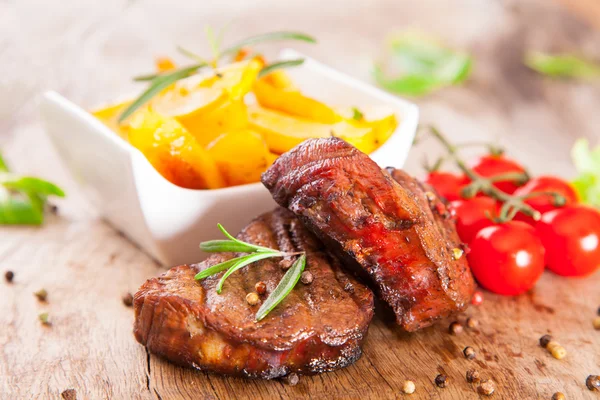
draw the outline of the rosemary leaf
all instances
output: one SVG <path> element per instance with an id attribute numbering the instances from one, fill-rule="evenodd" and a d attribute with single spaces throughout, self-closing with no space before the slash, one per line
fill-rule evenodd
<path id="1" fill-rule="evenodd" d="M 151 81 L 160 76 L 162 75 L 160 74 L 149 74 L 145 75 L 142 75 L 134 77 L 133 80 L 137 82 L 146 82 Z"/>
<path id="2" fill-rule="evenodd" d="M 229 240 L 212 240 L 210 241 L 202 242 L 200 245 L 201 250 L 211 253 L 218 252 L 228 252 L 249 253 L 253 253 L 257 252 L 256 246 L 247 244 L 242 242 L 235 241 Z"/>
<path id="3" fill-rule="evenodd" d="M 291 60 L 288 60 L 275 62 L 265 66 L 261 70 L 258 75 L 259 78 L 265 76 L 278 69 L 288 68 L 298 66 L 303 64 L 305 60 L 303 59 L 295 59 Z"/>
<path id="4" fill-rule="evenodd" d="M 143 92 L 140 96 L 129 105 L 118 118 L 119 123 L 123 122 L 128 117 L 157 94 L 168 87 L 175 82 L 189 76 L 194 73 L 199 69 L 206 66 L 206 64 L 198 64 L 182 68 L 166 74 L 159 75 L 150 81 L 150 85 L 147 90 Z"/>
<path id="5" fill-rule="evenodd" d="M 245 266 L 264 259 L 275 257 L 279 257 L 283 256 L 283 253 L 276 251 L 271 250 L 271 252 L 263 252 L 249 255 L 242 257 L 234 264 L 233 264 L 221 278 L 216 288 L 217 293 L 220 294 L 222 290 L 223 285 L 226 279 L 233 273 Z"/>
<path id="6" fill-rule="evenodd" d="M 237 243 L 243 244 L 248 246 L 254 249 L 252 252 L 264 252 L 262 251 L 271 252 L 277 252 L 277 250 L 244 242 L 236 238 L 232 235 L 219 223 L 217 225 L 219 229 L 227 238 Z"/>
<path id="7" fill-rule="evenodd" d="M 241 257 L 237 257 L 221 263 L 212 266 L 202 271 L 195 275 L 195 280 L 201 280 L 213 275 L 230 268 L 233 265 L 239 261 L 243 258 L 248 256 L 243 256 Z"/>
<path id="8" fill-rule="evenodd" d="M 208 64 L 207 61 L 200 56 L 193 52 L 180 46 L 177 46 L 177 50 L 182 54 L 189 58 L 194 60 L 198 62 L 199 63 L 203 63 Z"/>
<path id="9" fill-rule="evenodd" d="M 234 54 L 243 47 L 257 44 L 258 43 L 269 41 L 284 40 L 296 40 L 311 43 L 316 43 L 316 39 L 306 34 L 298 32 L 282 31 L 277 32 L 272 32 L 254 36 L 244 39 L 222 51 L 221 57 Z"/>
<path id="10" fill-rule="evenodd" d="M 264 302 L 256 314 L 256 321 L 259 321 L 266 317 L 270 311 L 271 311 L 288 295 L 295 286 L 300 278 L 306 264 L 306 255 L 302 254 L 294 263 L 290 269 L 285 274 L 277 286 Z"/>

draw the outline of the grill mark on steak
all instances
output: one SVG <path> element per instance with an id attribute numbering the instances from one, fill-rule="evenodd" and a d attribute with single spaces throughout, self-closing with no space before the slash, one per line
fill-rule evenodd
<path id="1" fill-rule="evenodd" d="M 466 308 L 474 289 L 474 283 L 465 257 L 454 261 L 452 249 L 461 245 L 452 222 L 432 211 L 422 186 L 403 172 L 395 170 L 383 171 L 369 157 L 342 140 L 335 138 L 307 140 L 281 157 L 262 175 L 262 181 L 279 204 L 295 213 L 307 227 L 323 240 L 329 249 L 333 250 L 345 261 L 344 266 L 351 268 L 363 277 L 368 277 L 382 299 L 393 308 L 398 323 L 406 330 L 413 331 L 429 325 L 436 320 Z"/>
<path id="2" fill-rule="evenodd" d="M 269 379 L 292 373 L 311 374 L 342 368 L 356 361 L 361 355 L 361 346 L 373 313 L 373 294 L 369 289 L 344 272 L 337 258 L 325 252 L 322 243 L 315 237 L 287 210 L 280 208 L 254 219 L 237 237 L 244 241 L 285 251 L 307 251 L 307 269 L 315 277 L 310 285 L 299 284 L 266 318 L 259 322 L 253 321 L 259 305 L 249 306 L 245 299 L 247 292 L 254 291 L 254 284 L 259 281 L 265 282 L 268 293 L 272 292 L 285 272 L 281 269 L 278 258 L 268 259 L 248 266 L 232 274 L 224 284 L 222 295 L 216 294 L 215 288 L 223 272 L 199 282 L 193 279 L 198 271 L 237 255 L 230 253 L 216 253 L 200 264 L 178 266 L 144 283 L 134 297 L 135 317 L 134 333 L 137 340 L 151 352 L 181 365 L 224 374 Z"/>

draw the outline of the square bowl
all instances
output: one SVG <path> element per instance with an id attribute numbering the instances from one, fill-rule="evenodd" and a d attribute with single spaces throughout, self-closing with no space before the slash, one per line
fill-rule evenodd
<path id="1" fill-rule="evenodd" d="M 237 233 L 255 216 L 273 209 L 276 205 L 267 189 L 257 183 L 219 189 L 195 190 L 178 187 L 162 177 L 139 151 L 87 111 L 53 91 L 43 93 L 40 103 L 40 110 L 45 129 L 58 153 L 90 201 L 107 221 L 139 245 L 153 257 L 165 265 L 173 265 L 200 261 L 206 256 L 198 247 L 200 242 L 222 237 L 216 226 L 219 221 L 232 233 Z M 289 73 L 307 95 L 330 104 L 360 107 L 383 105 L 393 109 L 399 122 L 397 129 L 387 141 L 370 155 L 382 167 L 403 167 L 416 132 L 419 114 L 417 106 L 344 74 L 291 50 L 285 50 L 280 54 L 282 59 L 305 58 L 304 64 L 298 68 L 290 69 Z"/>

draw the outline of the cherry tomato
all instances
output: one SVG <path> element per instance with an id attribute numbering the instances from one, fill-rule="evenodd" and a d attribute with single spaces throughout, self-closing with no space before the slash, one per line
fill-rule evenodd
<path id="1" fill-rule="evenodd" d="M 594 209 L 580 205 L 574 205 L 546 212 L 536 225 L 536 229 L 546 249 L 546 264 L 549 269 L 559 275 L 566 276 L 588 276 L 600 267 L 600 212 Z"/>
<path id="2" fill-rule="evenodd" d="M 519 221 L 511 221 L 506 223 L 487 227 L 478 232 L 470 244 L 471 252 L 467 255 L 473 274 L 481 286 L 495 293 L 505 295 L 518 295 L 532 288 L 541 276 L 544 270 L 544 247 L 534 228 L 527 224 Z"/>
<path id="3" fill-rule="evenodd" d="M 490 177 L 502 174 L 511 173 L 524 173 L 525 171 L 524 167 L 517 162 L 500 155 L 487 155 L 478 159 L 476 163 L 471 168 L 478 174 L 484 177 Z M 494 183 L 494 186 L 503 191 L 509 194 L 513 194 L 519 186 L 513 182 L 509 181 L 500 181 Z"/>
<path id="4" fill-rule="evenodd" d="M 514 193 L 515 196 L 521 196 L 530 194 L 536 192 L 555 192 L 563 196 L 566 201 L 565 205 L 577 204 L 578 200 L 578 196 L 572 185 L 560 178 L 549 176 L 542 176 L 531 179 L 523 186 L 519 187 Z M 524 202 L 542 214 L 557 208 L 554 204 L 553 197 L 549 195 L 542 195 L 526 199 Z M 514 218 L 534 225 L 535 222 L 532 218 L 520 213 Z"/>
<path id="5" fill-rule="evenodd" d="M 439 195 L 450 201 L 461 199 L 460 192 L 463 186 L 467 184 L 470 181 L 464 176 L 446 172 L 435 171 L 428 174 L 425 182 L 433 187 Z"/>
<path id="6" fill-rule="evenodd" d="M 469 244 L 478 232 L 482 229 L 495 224 L 488 216 L 488 214 L 493 217 L 496 216 L 497 205 L 495 200 L 489 197 L 477 197 L 466 200 L 457 200 L 450 203 L 451 211 L 456 215 L 456 225 L 457 231 L 463 243 Z"/>

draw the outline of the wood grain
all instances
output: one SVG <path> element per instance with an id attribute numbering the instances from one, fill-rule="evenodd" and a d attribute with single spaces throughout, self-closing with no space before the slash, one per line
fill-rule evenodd
<path id="1" fill-rule="evenodd" d="M 133 312 L 122 304 L 121 295 L 164 270 L 101 220 L 63 169 L 38 124 L 34 96 L 50 87 L 87 107 L 135 90 L 128 77 L 150 69 L 154 55 L 172 54 L 175 43 L 206 52 L 202 27 L 208 23 L 219 27 L 233 20 L 228 36 L 233 39 L 268 30 L 293 28 L 308 31 L 320 39 L 319 47 L 299 46 L 302 50 L 349 74 L 369 81 L 370 60 L 377 56 L 385 36 L 393 29 L 424 28 L 475 54 L 476 68 L 468 83 L 418 100 L 425 123 L 434 123 L 456 140 L 499 139 L 515 157 L 526 162 L 534 173 L 574 174 L 567 151 L 578 136 L 598 140 L 600 87 L 548 80 L 526 69 L 521 62 L 523 50 L 538 49 L 597 54 L 600 34 L 556 3 L 545 0 L 516 1 L 480 0 L 440 1 L 377 0 L 291 1 L 260 0 L 211 3 L 113 0 L 68 2 L 26 0 L 0 3 L 0 147 L 16 170 L 52 178 L 66 187 L 69 197 L 59 202 L 60 214 L 50 218 L 43 228 L 0 228 L 0 271 L 14 270 L 15 283 L 0 282 L 0 399 L 56 399 L 67 387 L 76 389 L 79 399 L 312 398 L 399 398 L 403 380 L 412 379 L 418 386 L 412 399 L 474 399 L 480 397 L 464 379 L 465 370 L 473 367 L 497 383 L 496 399 L 548 399 L 559 389 L 570 399 L 599 398 L 584 387 L 587 374 L 600 374 L 600 337 L 590 324 L 600 301 L 600 273 L 584 280 L 566 280 L 546 273 L 534 293 L 516 298 L 503 298 L 487 294 L 483 305 L 466 313 L 480 320 L 480 327 L 457 336 L 447 334 L 447 322 L 412 335 L 400 333 L 379 314 L 370 328 L 364 356 L 353 366 L 338 372 L 303 378 L 298 385 L 227 378 L 179 368 L 146 353 L 131 335 Z M 559 362 L 536 344 L 539 336 L 550 331 L 569 351 L 567 358 Z M 422 156 L 438 154 L 439 149 L 428 140 L 413 150 L 406 169 L 419 175 Z M 447 389 L 436 388 L 432 379 L 442 371 L 452 379 Z M 48 304 L 39 303 L 31 293 L 43 287 L 49 291 Z M 467 344 L 477 349 L 477 359 L 469 362 L 460 354 Z M 41 326 L 36 317 L 41 311 L 49 311 L 52 327 Z"/>

